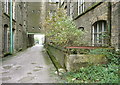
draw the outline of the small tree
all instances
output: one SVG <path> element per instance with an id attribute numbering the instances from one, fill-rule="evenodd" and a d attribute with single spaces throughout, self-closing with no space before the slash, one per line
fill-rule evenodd
<path id="1" fill-rule="evenodd" d="M 57 9 L 56 13 L 53 17 L 52 15 L 52 19 L 51 17 L 47 17 L 44 25 L 45 26 L 45 30 L 46 36 L 49 41 L 48 43 L 51 42 L 56 45 L 64 47 L 69 46 L 79 46 L 84 45 L 86 44 L 83 38 L 85 33 L 85 32 L 82 31 L 77 29 L 76 25 L 75 24 L 66 14 L 65 10 L 63 9 Z"/>

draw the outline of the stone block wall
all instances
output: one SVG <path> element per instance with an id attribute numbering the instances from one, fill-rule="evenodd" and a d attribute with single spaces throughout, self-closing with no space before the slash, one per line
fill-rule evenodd
<path id="1" fill-rule="evenodd" d="M 116 50 L 120 49 L 120 2 L 116 2 L 112 3 L 112 15 L 111 19 L 112 17 L 111 22 L 112 27 L 110 28 L 112 28 L 111 31 L 111 42 L 112 46 L 116 48 Z"/>
<path id="2" fill-rule="evenodd" d="M 108 15 L 107 17 L 108 13 L 108 3 L 103 3 L 101 4 L 95 8 L 93 9 L 92 9 L 86 13 L 80 16 L 74 20 L 78 28 L 79 27 L 84 27 L 84 30 L 87 32 L 85 38 L 89 43 L 89 46 L 93 45 L 92 44 L 92 39 L 91 41 L 92 37 L 91 29 L 92 31 L 92 26 L 95 22 L 100 20 L 104 20 L 108 21 Z"/>
<path id="3" fill-rule="evenodd" d="M 27 24 L 28 20 L 27 22 L 27 3 L 23 2 L 15 2 L 14 6 L 15 5 L 14 9 L 15 11 L 15 17 L 12 22 L 13 24 L 13 41 L 14 53 L 18 52 L 18 51 L 26 49 L 28 47 L 29 43 L 31 43 L 31 47 L 34 43 L 34 36 L 31 37 L 32 42 L 30 42 L 28 43 L 29 40 L 27 32 L 27 26 L 28 28 Z M 10 25 L 9 27 L 10 23 L 10 15 L 5 13 L 4 10 L 4 3 L 1 3 L 0 1 L 0 8 L 2 8 L 2 10 L 0 10 L 0 37 L 1 35 L 0 42 L 0 56 L 3 56 L 4 53 L 9 53 L 10 47 Z M 7 51 L 5 52 L 3 52 L 5 44 L 4 39 L 4 33 L 5 35 L 4 31 L 4 27 L 5 25 L 9 26 L 7 28 L 7 45 L 6 43 Z"/>
<path id="4" fill-rule="evenodd" d="M 16 13 L 16 29 L 14 33 L 15 33 L 14 37 L 15 35 L 15 43 L 14 41 L 15 45 L 15 50 L 18 51 L 21 49 L 26 49 L 27 47 L 27 42 L 28 38 L 27 33 L 27 7 L 26 9 L 27 4 L 25 3 L 16 3 L 16 11 L 15 9 Z"/>
<path id="5" fill-rule="evenodd" d="M 116 48 L 117 49 L 115 50 L 120 49 L 120 23 L 119 25 L 120 21 L 120 2 L 113 2 L 109 3 L 111 4 L 111 11 L 109 8 L 109 4 L 108 2 L 98 3 L 98 5 L 94 7 L 94 3 L 95 4 L 97 3 L 89 2 L 85 2 L 85 12 L 82 12 L 84 13 L 79 15 L 75 14 L 79 11 L 75 10 L 72 12 L 74 12 L 73 15 L 73 19 L 75 22 L 78 28 L 79 27 L 84 27 L 84 29 L 87 33 L 86 32 L 85 40 L 87 40 L 88 43 L 89 41 L 89 46 L 93 45 L 92 44 L 92 25 L 97 21 L 101 20 L 105 20 L 107 23 L 107 29 L 109 29 L 109 23 L 111 23 L 111 38 L 108 40 L 110 40 L 109 44 L 111 44 L 111 46 Z M 74 4 L 74 9 L 77 9 L 77 4 Z M 109 9 L 111 12 L 111 17 L 110 14 Z M 69 10 L 69 7 L 68 8 Z M 93 9 L 90 9 L 91 8 Z"/>
<path id="6" fill-rule="evenodd" d="M 67 71 L 73 71 L 81 69 L 80 68 L 89 66 L 93 64 L 95 65 L 100 64 L 106 64 L 107 63 L 107 59 L 105 55 L 95 55 L 91 54 L 93 55 L 87 54 L 80 54 L 74 55 L 76 54 L 72 54 L 65 56 L 67 57 L 66 66 Z"/>
<path id="7" fill-rule="evenodd" d="M 48 45 L 47 48 L 48 52 L 49 50 L 51 54 L 54 58 L 55 56 L 56 61 L 60 63 L 58 64 L 60 64 L 62 68 L 65 68 L 65 62 L 66 60 L 64 51 L 63 53 L 63 49 L 61 49 L 61 48 L 50 45 Z"/>
<path id="8" fill-rule="evenodd" d="M 0 11 L 0 57 L 2 57 L 2 32 L 3 34 L 2 29 L 2 11 Z M 2 2 L 0 0 L 0 8 L 2 8 Z"/>
<path id="9" fill-rule="evenodd" d="M 41 14 L 42 12 L 41 8 L 42 8 L 41 2 L 28 2 L 28 8 L 27 6 L 28 12 L 27 10 L 28 20 L 28 32 L 31 33 L 40 33 L 41 31 L 41 21 L 42 21 L 40 16 L 42 16 Z M 44 17 L 45 16 L 43 16 L 43 17 Z"/>

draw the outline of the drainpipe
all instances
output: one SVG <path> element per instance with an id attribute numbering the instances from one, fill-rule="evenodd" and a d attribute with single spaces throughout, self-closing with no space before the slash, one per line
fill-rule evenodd
<path id="1" fill-rule="evenodd" d="M 13 51 L 13 36 L 12 23 L 12 0 L 10 0 L 10 52 L 12 55 Z"/>
<path id="2" fill-rule="evenodd" d="M 111 2 L 108 2 L 108 45 L 111 46 L 111 9 L 112 11 L 111 6 Z"/>
<path id="3" fill-rule="evenodd" d="M 117 3 L 117 7 L 118 19 L 118 24 L 117 22 L 118 26 L 118 43 L 117 50 L 115 50 L 120 52 L 120 1 L 118 2 Z"/>

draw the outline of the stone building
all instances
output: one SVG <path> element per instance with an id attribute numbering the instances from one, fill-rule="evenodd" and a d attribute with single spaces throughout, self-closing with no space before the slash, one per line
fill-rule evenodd
<path id="1" fill-rule="evenodd" d="M 44 30 L 45 32 L 44 27 L 44 23 L 45 19 L 47 16 L 51 16 L 55 14 L 55 12 L 59 5 L 58 2 L 58 0 L 43 0 L 42 2 L 42 0 L 39 2 L 40 1 L 36 2 L 27 2 L 27 22 L 28 26 L 27 29 L 28 27 L 27 32 L 30 36 L 31 35 L 34 34 L 32 35 L 37 34 L 44 34 Z"/>
<path id="2" fill-rule="evenodd" d="M 10 47 L 10 4 L 7 0 L 7 2 L 1 2 L 2 8 L 1 6 L 2 10 L 0 10 L 1 12 L 1 16 L 2 14 L 1 19 L 2 23 L 1 24 L 1 28 L 0 28 L 2 33 L 0 33 L 1 35 L 0 39 L 1 37 L 1 44 L 0 42 L 1 46 L 1 49 L 0 47 L 1 51 L 0 54 L 1 52 L 1 56 L 3 56 L 5 54 L 9 53 Z M 14 32 L 15 28 L 15 20 L 14 19 L 12 20 L 13 24 L 12 22 L 13 28 L 12 29 Z"/>
<path id="3" fill-rule="evenodd" d="M 15 29 L 16 27 L 14 34 L 14 50 L 19 51 L 27 48 L 27 43 L 28 39 L 27 32 L 27 4 L 23 2 L 16 2 L 15 5 L 15 17 L 16 23 L 15 27 L 16 25 Z"/>
<path id="4" fill-rule="evenodd" d="M 34 35 L 30 35 L 30 37 L 27 33 L 28 29 L 28 24 L 26 23 L 28 23 L 27 2 L 16 2 L 13 0 L 12 5 L 12 22 L 10 22 L 10 2 L 8 2 L 8 0 L 3 1 L 5 2 L 0 2 L 0 8 L 2 8 L 2 10 L 0 10 L 0 37 L 1 35 L 0 40 L 0 57 L 1 57 L 5 55 L 10 53 L 10 47 L 11 49 L 10 45 L 11 45 L 10 41 L 12 38 L 10 36 L 10 24 L 12 23 L 13 40 L 12 47 L 13 45 L 13 53 L 26 49 L 28 47 L 33 45 L 34 43 Z"/>
<path id="5" fill-rule="evenodd" d="M 86 41 L 89 42 L 88 46 L 104 46 L 117 48 L 115 49 L 118 50 L 120 49 L 120 17 L 120 2 L 87 2 L 84 0 L 62 0 L 61 4 L 60 2 L 60 7 L 64 7 L 67 11 L 68 16 L 70 16 L 76 24 L 79 30 L 82 30 L 87 32 L 85 38 Z"/>
<path id="6" fill-rule="evenodd" d="M 51 17 L 55 15 L 56 11 L 59 7 L 59 3 L 58 0 L 51 0 L 53 1 L 48 1 L 46 8 L 47 10 L 46 9 L 47 15 L 48 17 L 48 14 L 50 18 Z"/>
<path id="7" fill-rule="evenodd" d="M 2 33 L 3 35 L 2 30 L 2 11 L 0 11 L 0 37 L 1 35 L 0 40 L 0 58 L 2 55 L 2 41 L 3 43 L 2 38 Z M 2 2 L 0 0 L 0 8 L 2 8 Z"/>
<path id="8" fill-rule="evenodd" d="M 31 33 L 40 33 L 41 31 L 41 23 L 40 25 L 41 21 L 41 2 L 31 2 L 33 3 L 29 2 L 28 3 L 28 32 Z"/>

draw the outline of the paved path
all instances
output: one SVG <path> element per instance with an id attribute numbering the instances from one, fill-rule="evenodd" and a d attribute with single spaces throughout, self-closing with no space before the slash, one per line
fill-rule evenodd
<path id="1" fill-rule="evenodd" d="M 43 47 L 41 46 L 35 46 L 33 47 L 28 49 L 23 52 L 20 53 L 15 56 L 10 57 L 3 60 L 2 63 L 2 68 L 1 66 L 2 72 L 2 78 L 1 78 L 3 83 L 55 83 L 56 81 L 54 77 L 53 76 L 55 68 L 54 67 L 52 63 L 49 58 L 45 52 L 43 52 Z M 53 75 L 52 73 L 53 71 Z"/>

